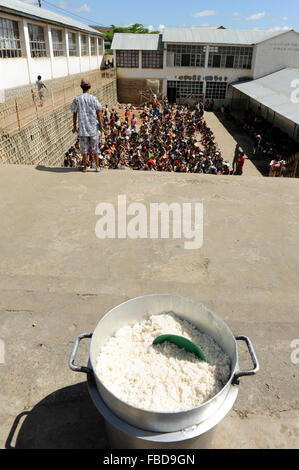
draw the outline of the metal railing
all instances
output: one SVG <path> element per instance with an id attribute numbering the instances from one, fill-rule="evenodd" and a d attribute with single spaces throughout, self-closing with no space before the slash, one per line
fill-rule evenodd
<path id="1" fill-rule="evenodd" d="M 35 85 L 33 85 L 35 89 L 19 98 L 14 99 L 10 99 L 5 102 L 0 104 L 0 131 L 10 133 L 23 128 L 32 122 L 44 116 L 49 112 L 67 104 L 71 103 L 74 97 L 82 92 L 80 85 L 81 77 L 74 79 L 65 81 L 55 85 L 49 86 L 44 90 L 45 98 L 42 103 Z M 116 79 L 116 69 L 108 69 L 106 70 L 99 70 L 83 74 L 91 81 L 91 91 L 107 84 Z"/>

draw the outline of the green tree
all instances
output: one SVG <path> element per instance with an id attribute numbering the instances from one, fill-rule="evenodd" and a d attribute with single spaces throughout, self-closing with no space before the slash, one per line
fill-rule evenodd
<path id="1" fill-rule="evenodd" d="M 113 37 L 115 33 L 121 33 L 142 34 L 159 34 L 159 31 L 149 31 L 149 29 L 144 27 L 143 25 L 139 23 L 135 23 L 126 27 L 119 27 L 112 24 L 111 27 L 111 31 L 109 31 L 105 32 L 105 41 L 112 43 Z"/>

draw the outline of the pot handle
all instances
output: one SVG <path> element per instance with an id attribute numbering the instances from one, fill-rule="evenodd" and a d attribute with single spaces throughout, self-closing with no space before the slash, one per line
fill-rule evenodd
<path id="1" fill-rule="evenodd" d="M 242 371 L 236 372 L 234 375 L 233 383 L 239 383 L 239 378 L 243 376 L 248 376 L 256 374 L 259 370 L 259 363 L 255 352 L 252 344 L 250 340 L 247 336 L 240 335 L 236 335 L 235 338 L 237 340 L 241 340 L 246 342 L 249 351 L 254 367 L 253 369 Z"/>
<path id="2" fill-rule="evenodd" d="M 86 373 L 87 374 L 92 373 L 92 370 L 88 367 L 80 366 L 76 366 L 74 363 L 75 358 L 80 341 L 85 338 L 91 338 L 93 334 L 94 333 L 83 333 L 85 334 L 80 334 L 76 339 L 68 362 L 70 369 L 76 372 Z"/>

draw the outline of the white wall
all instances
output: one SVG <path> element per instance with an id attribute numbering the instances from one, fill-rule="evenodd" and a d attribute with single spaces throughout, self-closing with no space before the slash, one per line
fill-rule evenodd
<path id="1" fill-rule="evenodd" d="M 27 64 L 27 58 L 11 58 L 9 59 L 0 59 L 0 91 L 5 89 L 24 85 L 29 84 L 29 76 Z"/>
<path id="2" fill-rule="evenodd" d="M 43 81 L 44 80 L 48 80 L 52 79 L 51 61 L 50 58 L 45 57 L 47 58 L 32 58 L 30 62 L 30 79 L 31 83 L 35 83 L 38 75 L 41 75 Z"/>
<path id="3" fill-rule="evenodd" d="M 287 67 L 295 68 L 299 68 L 299 33 L 292 31 L 290 31 L 276 37 L 263 42 L 256 46 L 256 52 L 253 75 L 253 78 L 256 79 L 277 71 Z"/>
<path id="4" fill-rule="evenodd" d="M 98 57 L 96 56 L 90 56 L 90 69 L 94 69 L 98 68 Z"/>
<path id="5" fill-rule="evenodd" d="M 81 72 L 89 71 L 90 69 L 90 65 L 89 56 L 81 56 Z"/>
<path id="6" fill-rule="evenodd" d="M 53 78 L 57 78 L 61 77 L 69 75 L 68 74 L 68 63 L 66 59 L 66 57 L 54 57 L 52 62 L 52 66 Z"/>
<path id="7" fill-rule="evenodd" d="M 80 61 L 80 57 L 74 56 L 70 56 L 69 59 L 69 73 L 70 75 L 75 74 L 77 74 L 81 72 Z"/>

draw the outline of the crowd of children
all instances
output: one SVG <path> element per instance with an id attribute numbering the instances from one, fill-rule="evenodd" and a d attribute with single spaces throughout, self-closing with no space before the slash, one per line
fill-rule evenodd
<path id="1" fill-rule="evenodd" d="M 99 147 L 99 156 L 100 166 L 112 169 L 130 168 L 134 170 L 197 173 L 228 175 L 233 173 L 229 161 L 225 161 L 215 140 L 215 136 L 204 120 L 204 105 L 198 102 L 197 106 L 170 104 L 166 97 L 161 104 L 154 99 L 150 105 L 144 107 L 141 113 L 137 116 L 128 109 L 126 109 L 122 120 L 116 109 L 109 110 L 106 105 L 101 112 L 103 125 L 105 132 L 101 136 Z M 66 153 L 64 165 L 71 167 L 80 167 L 82 160 L 79 148 L 79 142 Z M 93 156 L 90 152 L 89 161 L 89 167 L 93 166 Z M 236 174 L 243 174 L 237 170 Z"/>

